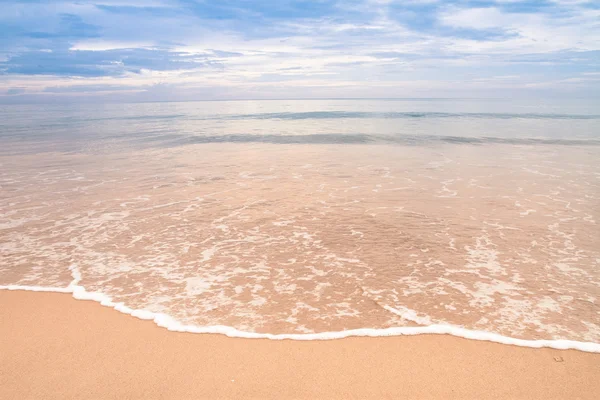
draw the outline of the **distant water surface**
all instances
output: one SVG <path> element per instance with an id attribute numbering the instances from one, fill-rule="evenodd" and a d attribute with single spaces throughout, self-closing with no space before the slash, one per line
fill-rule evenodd
<path id="1" fill-rule="evenodd" d="M 439 100 L 370 100 L 250 101 L 166 103 L 4 106 L 0 106 L 0 139 L 8 146 L 3 146 L 2 152 L 22 153 L 42 151 L 110 152 L 155 147 L 161 148 L 199 143 L 225 142 L 291 144 L 362 144 L 371 143 L 404 144 L 456 143 L 561 144 L 599 144 L 600 104 L 589 104 L 582 101 L 555 103 L 533 103 L 502 100 Z"/>

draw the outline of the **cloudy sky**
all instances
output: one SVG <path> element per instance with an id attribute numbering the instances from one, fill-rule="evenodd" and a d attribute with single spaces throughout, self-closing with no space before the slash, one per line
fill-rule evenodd
<path id="1" fill-rule="evenodd" d="M 0 16 L 0 102 L 44 101 L 171 100 L 211 99 L 361 97 L 417 97 L 598 96 L 600 92 L 600 0 L 477 0 L 311 0 L 2 0 Z"/>

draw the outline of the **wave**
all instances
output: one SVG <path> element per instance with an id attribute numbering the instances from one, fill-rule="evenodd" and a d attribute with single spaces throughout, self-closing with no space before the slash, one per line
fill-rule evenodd
<path id="1" fill-rule="evenodd" d="M 76 265 L 69 266 L 73 280 L 68 286 L 63 288 L 36 286 L 10 285 L 0 286 L 0 290 L 17 290 L 43 292 L 71 293 L 75 299 L 96 301 L 102 305 L 143 320 L 151 320 L 158 326 L 176 332 L 221 334 L 231 337 L 254 339 L 289 340 L 309 341 L 314 340 L 329 340 L 350 337 L 410 336 L 424 334 L 446 334 L 467 339 L 492 342 L 523 347 L 536 348 L 550 348 L 562 350 L 572 349 L 587 352 L 600 353 L 600 343 L 584 342 L 569 340 L 529 340 L 513 338 L 490 332 L 465 329 L 463 327 L 446 324 L 434 324 L 426 326 L 412 327 L 394 327 L 381 329 L 363 328 L 342 331 L 299 334 L 274 334 L 249 332 L 241 331 L 233 327 L 220 325 L 212 326 L 203 326 L 185 325 L 166 314 L 130 308 L 123 303 L 116 303 L 106 294 L 95 292 L 88 292 L 84 287 L 79 285 L 81 274 Z M 390 312 L 399 313 L 401 312 L 388 306 Z"/>
<path id="2" fill-rule="evenodd" d="M 113 120 L 120 121 L 154 121 L 167 120 L 182 119 L 186 119 L 186 114 L 170 114 L 166 115 L 154 114 L 149 114 L 147 115 L 140 115 L 122 116 L 99 118 L 84 118 L 80 120 L 85 122 L 90 121 L 109 121 Z"/>
<path id="3" fill-rule="evenodd" d="M 147 139 L 152 141 L 159 140 L 171 141 L 171 145 L 179 145 L 209 143 L 258 143 L 281 144 L 372 144 L 376 143 L 405 145 L 442 144 L 464 144 L 468 145 L 499 144 L 528 145 L 600 145 L 600 139 L 572 139 L 536 138 L 479 137 L 444 136 L 426 135 L 379 135 L 357 134 L 320 134 L 286 135 L 267 134 L 263 135 L 249 134 L 229 134 L 227 135 L 166 135 Z"/>
<path id="4" fill-rule="evenodd" d="M 591 120 L 600 119 L 600 115 L 584 114 L 523 113 L 475 113 L 465 112 L 459 113 L 437 112 L 393 112 L 339 111 L 311 111 L 307 112 L 288 112 L 233 114 L 212 114 L 202 115 L 188 113 L 184 114 L 154 114 L 99 117 L 65 117 L 54 123 L 45 125 L 45 127 L 61 126 L 66 123 L 112 121 L 131 121 L 150 122 L 178 120 L 187 121 L 218 120 L 224 121 L 231 120 L 297 120 L 320 119 L 422 119 L 463 118 L 486 119 L 510 119 Z"/>
<path id="5" fill-rule="evenodd" d="M 432 135 L 402 135 L 338 134 L 310 134 L 298 135 L 252 134 L 200 135 L 188 134 L 168 133 L 158 130 L 153 132 L 121 133 L 107 136 L 100 139 L 92 145 L 69 138 L 55 141 L 55 145 L 44 147 L 43 135 L 35 142 L 25 142 L 20 146 L 0 150 L 0 155 L 16 155 L 49 152 L 53 152 L 59 147 L 64 154 L 76 153 L 80 151 L 87 151 L 91 148 L 96 152 L 105 149 L 114 151 L 116 142 L 126 149 L 132 148 L 170 148 L 198 144 L 230 143 L 239 144 L 318 145 L 386 145 L 409 146 L 464 145 L 481 146 L 499 144 L 521 146 L 555 145 L 560 146 L 600 146 L 600 139 L 591 138 L 587 139 L 531 138 L 438 136 Z M 2 137 L 8 142 L 19 143 L 21 138 L 15 135 L 11 137 Z"/>
<path id="6" fill-rule="evenodd" d="M 600 115 L 578 114 L 554 114 L 532 113 L 458 113 L 432 112 L 362 112 L 340 111 L 315 111 L 311 112 L 292 112 L 270 113 L 243 114 L 214 116 L 200 119 L 267 119 L 290 120 L 317 119 L 356 119 L 354 118 L 367 119 L 377 118 L 386 119 L 404 119 L 427 118 L 469 118 L 492 119 L 583 119 L 600 119 Z"/>

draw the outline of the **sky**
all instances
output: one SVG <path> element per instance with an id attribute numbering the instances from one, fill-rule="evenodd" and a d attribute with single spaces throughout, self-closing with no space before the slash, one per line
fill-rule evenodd
<path id="1" fill-rule="evenodd" d="M 174 101 L 227 99 L 466 97 L 569 96 L 578 97 L 600 97 L 600 0 L 463 0 L 453 1 L 431 0 L 278 0 L 0 0 L 0 103 L 59 101 Z"/>

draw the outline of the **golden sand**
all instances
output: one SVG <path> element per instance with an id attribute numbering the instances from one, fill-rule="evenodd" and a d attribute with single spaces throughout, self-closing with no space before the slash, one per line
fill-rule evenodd
<path id="1" fill-rule="evenodd" d="M 425 335 L 408 337 L 355 338 L 310 342 L 228 338 L 220 335 L 174 333 L 91 302 L 74 300 L 67 294 L 0 291 L 0 399 L 196 399 L 200 398 L 313 399 L 419 398 L 466 399 L 600 399 L 600 354 L 548 349 L 533 349 L 467 340 L 450 336 Z"/>

